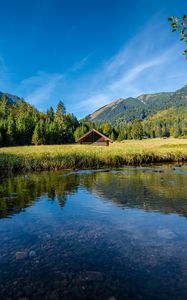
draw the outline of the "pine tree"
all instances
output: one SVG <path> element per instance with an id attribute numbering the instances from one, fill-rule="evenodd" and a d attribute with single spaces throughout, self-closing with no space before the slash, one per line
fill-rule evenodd
<path id="1" fill-rule="evenodd" d="M 16 144 L 15 137 L 15 122 L 11 115 L 10 115 L 7 120 L 7 143 L 9 146 L 14 145 Z"/>
<path id="2" fill-rule="evenodd" d="M 133 124 L 132 123 L 132 127 L 131 134 L 133 139 L 142 139 L 143 135 L 143 131 L 142 122 L 139 120 L 135 120 Z"/>
<path id="3" fill-rule="evenodd" d="M 55 115 L 54 111 L 52 107 L 50 107 L 47 111 L 47 117 L 48 117 L 50 121 L 54 121 L 54 117 Z"/>
<path id="4" fill-rule="evenodd" d="M 57 109 L 56 114 L 60 114 L 59 113 L 63 115 L 67 114 L 66 113 L 66 109 L 64 103 L 60 100 L 57 106 Z"/>
<path id="5" fill-rule="evenodd" d="M 120 131 L 118 136 L 117 141 L 123 141 L 124 140 L 124 136 L 122 132 L 121 133 Z"/>
<path id="6" fill-rule="evenodd" d="M 41 144 L 40 137 L 39 125 L 38 127 L 37 124 L 34 130 L 34 132 L 32 138 L 32 144 L 37 145 Z"/>

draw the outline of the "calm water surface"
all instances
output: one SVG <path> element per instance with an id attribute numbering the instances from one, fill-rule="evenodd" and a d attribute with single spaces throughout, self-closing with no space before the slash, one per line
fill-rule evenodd
<path id="1" fill-rule="evenodd" d="M 86 299 L 119 300 L 126 299 L 187 299 L 187 166 L 178 167 L 170 166 L 160 166 L 158 167 L 140 167 L 109 171 L 49 172 L 29 174 L 6 178 L 0 178 L 0 300 L 20 299 L 18 300 L 47 299 L 81 300 Z"/>

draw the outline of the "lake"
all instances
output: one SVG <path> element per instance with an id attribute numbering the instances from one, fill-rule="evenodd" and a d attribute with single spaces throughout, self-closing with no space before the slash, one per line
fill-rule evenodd
<path id="1" fill-rule="evenodd" d="M 155 299 L 187 299 L 187 166 L 166 165 L 151 167 L 128 167 L 116 170 L 84 171 L 72 172 L 62 171 L 35 173 L 5 177 L 0 177 L 0 300 L 17 299 L 21 300 L 44 299 L 61 299 L 65 300 L 92 299 L 112 300 Z"/>

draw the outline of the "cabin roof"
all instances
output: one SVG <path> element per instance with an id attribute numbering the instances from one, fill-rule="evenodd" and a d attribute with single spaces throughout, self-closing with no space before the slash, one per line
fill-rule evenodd
<path id="1" fill-rule="evenodd" d="M 82 136 L 77 140 L 77 142 L 81 142 L 83 140 L 93 132 L 94 132 L 98 135 L 104 138 L 106 140 L 104 141 L 109 141 L 109 142 L 113 143 L 113 140 L 104 135 L 95 129 L 91 129 L 91 130 Z"/>

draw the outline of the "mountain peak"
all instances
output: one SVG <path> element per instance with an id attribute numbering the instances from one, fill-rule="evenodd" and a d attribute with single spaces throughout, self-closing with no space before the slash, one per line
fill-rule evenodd
<path id="1" fill-rule="evenodd" d="M 184 93 L 187 93 L 187 85 L 184 86 L 176 91 L 176 93 L 182 93 L 180 92 Z"/>
<path id="2" fill-rule="evenodd" d="M 126 122 L 132 121 L 135 119 L 143 119 L 158 112 L 166 109 L 172 107 L 176 107 L 187 104 L 187 85 L 175 92 L 164 92 L 149 94 L 143 94 L 135 98 L 130 97 L 125 99 L 124 98 L 120 98 L 114 101 L 113 101 L 97 110 L 88 117 L 93 121 L 98 122 L 107 121 L 113 123 L 117 121 L 115 120 L 121 119 Z"/>

